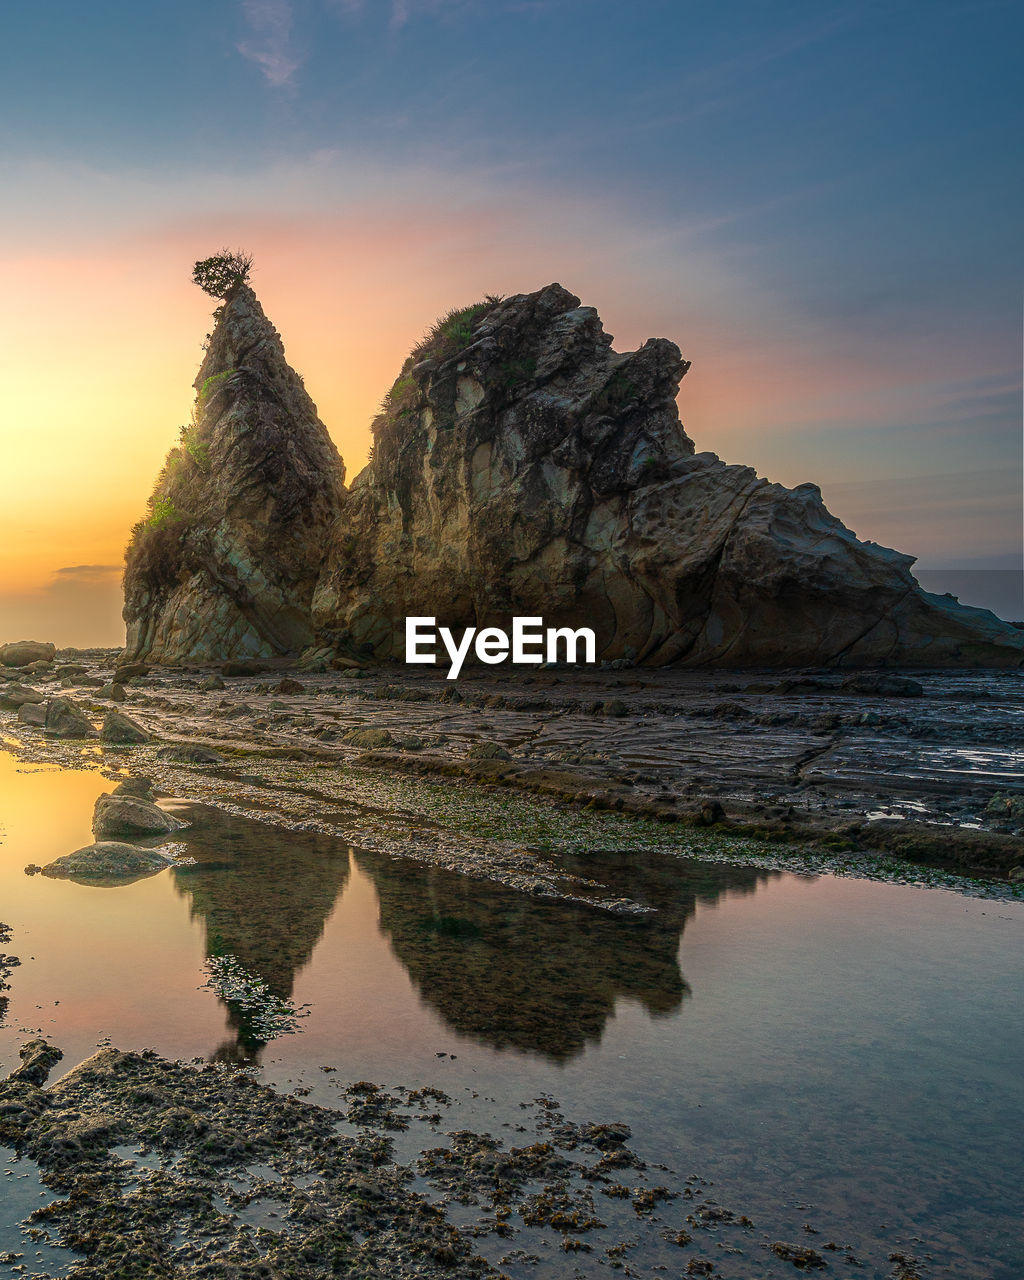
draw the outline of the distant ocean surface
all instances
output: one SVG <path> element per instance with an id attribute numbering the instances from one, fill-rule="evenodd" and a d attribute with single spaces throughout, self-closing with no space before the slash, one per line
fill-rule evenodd
<path id="1" fill-rule="evenodd" d="M 948 593 L 957 597 L 962 604 L 989 609 L 999 617 L 1009 621 L 1024 620 L 1024 570 L 1001 570 L 913 569 L 914 576 L 926 591 L 942 595 Z"/>

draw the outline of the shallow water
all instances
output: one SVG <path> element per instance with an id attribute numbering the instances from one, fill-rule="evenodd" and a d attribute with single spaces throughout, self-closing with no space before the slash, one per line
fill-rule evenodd
<path id="1" fill-rule="evenodd" d="M 0 1069 L 10 1070 L 28 1033 L 40 1032 L 61 1046 L 70 1067 L 106 1041 L 180 1058 L 259 1059 L 265 1079 L 335 1106 L 345 1080 L 437 1085 L 458 1099 L 460 1126 L 491 1127 L 519 1115 L 518 1102 L 551 1093 L 571 1118 L 626 1121 L 644 1157 L 712 1180 L 718 1202 L 774 1226 L 778 1239 L 849 1240 L 869 1263 L 857 1276 L 888 1276 L 893 1250 L 930 1258 L 928 1276 L 1016 1280 L 1024 1271 L 1021 1222 L 1024 1026 L 1024 904 L 983 902 L 936 890 L 691 863 L 665 857 L 578 859 L 570 867 L 659 909 L 642 921 L 519 894 L 495 884 L 355 850 L 323 836 L 292 832 L 203 809 L 185 838 L 198 865 L 111 889 L 26 876 L 22 870 L 88 843 L 93 799 L 111 785 L 97 773 L 19 764 L 0 754 L 0 918 L 15 929 L 7 949 L 20 956 L 0 1041 Z M 230 954 L 278 1001 L 292 1001 L 299 1031 L 262 1045 L 252 1016 L 206 987 L 208 956 Z M 800 1228 L 810 1220 L 823 1234 L 809 1238 Z"/>

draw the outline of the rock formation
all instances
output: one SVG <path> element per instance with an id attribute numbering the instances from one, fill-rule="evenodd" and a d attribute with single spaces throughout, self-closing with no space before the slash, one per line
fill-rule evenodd
<path id="1" fill-rule="evenodd" d="M 149 516 L 137 525 L 127 553 L 124 615 L 127 625 L 126 658 L 168 662 L 296 653 L 311 642 L 310 606 L 328 535 L 342 507 L 345 468 L 298 375 L 287 365 L 281 341 L 249 286 L 239 282 L 227 295 L 195 384 L 197 394 L 192 422 L 183 432 L 180 446 L 172 451 L 149 504 Z"/>
<path id="2" fill-rule="evenodd" d="M 654 664 L 1018 666 L 1024 659 L 1024 634 L 990 614 L 922 591 L 910 573 L 913 558 L 856 538 L 824 505 L 814 484 L 787 489 L 695 449 L 679 422 L 675 396 L 688 364 L 669 340 L 650 339 L 638 351 L 616 354 L 596 312 L 557 284 L 535 293 L 488 301 L 445 317 L 407 359 L 374 424 L 373 459 L 343 496 L 340 464 L 249 288 L 240 285 L 228 299 L 197 382 L 197 441 L 209 451 L 209 474 L 183 450 L 179 470 L 160 483 L 150 521 L 129 553 L 126 598 L 130 653 L 166 661 L 294 651 L 310 638 L 338 653 L 402 657 L 406 615 L 429 615 L 450 628 L 508 624 L 512 615 L 542 616 L 547 626 L 593 627 L 601 659 L 625 658 Z M 189 477 L 189 506 L 176 525 L 161 524 L 164 497 L 178 505 L 178 477 Z"/>

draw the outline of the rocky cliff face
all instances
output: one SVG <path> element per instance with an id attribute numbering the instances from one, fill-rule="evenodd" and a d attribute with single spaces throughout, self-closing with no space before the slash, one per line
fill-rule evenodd
<path id="1" fill-rule="evenodd" d="M 493 299 L 444 318 L 406 361 L 375 422 L 373 459 L 345 494 L 341 461 L 251 290 L 238 284 L 224 305 L 199 377 L 194 421 L 171 456 L 127 556 L 125 613 L 129 656 L 160 661 L 206 660 L 296 652 L 309 644 L 402 657 L 406 616 L 430 615 L 449 628 L 508 624 L 512 615 L 542 616 L 547 626 L 593 627 L 601 658 L 722 665 L 1021 665 L 1024 634 L 988 614 L 921 591 L 910 573 L 912 558 L 859 539 L 827 511 L 814 484 L 790 490 L 694 449 L 678 420 L 675 396 L 688 365 L 673 342 L 652 338 L 636 352 L 615 353 L 596 313 L 558 285 L 504 300 Z"/>
<path id="2" fill-rule="evenodd" d="M 374 423 L 374 458 L 351 487 L 343 534 L 333 542 L 314 597 L 314 624 L 323 638 L 370 647 L 380 656 L 401 656 L 406 615 L 433 615 L 447 627 L 506 625 L 511 614 L 542 616 L 547 624 L 594 628 L 601 658 L 728 665 L 877 664 L 1018 665 L 1024 657 L 1024 635 L 985 612 L 922 592 L 909 572 L 914 558 L 860 540 L 827 511 L 814 484 L 789 490 L 707 453 L 696 454 L 678 419 L 675 395 L 688 366 L 673 343 L 653 338 L 634 353 L 617 354 L 595 311 L 556 284 L 538 292 L 486 303 L 448 317 L 408 359 Z"/>
<path id="3" fill-rule="evenodd" d="M 227 295 L 195 384 L 197 394 L 192 422 L 183 432 L 180 446 L 171 452 L 150 501 L 148 517 L 137 525 L 127 554 L 124 615 L 127 625 L 127 657 L 173 663 L 297 653 L 312 641 L 311 604 L 327 541 L 344 502 L 344 467 L 298 375 L 287 365 L 281 340 L 248 285 L 239 284 Z"/>

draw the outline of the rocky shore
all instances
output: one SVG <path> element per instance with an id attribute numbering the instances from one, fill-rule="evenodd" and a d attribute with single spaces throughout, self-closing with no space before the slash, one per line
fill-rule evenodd
<path id="1" fill-rule="evenodd" d="M 599 1274 L 606 1266 L 627 1276 L 665 1273 L 725 1280 L 753 1275 L 786 1275 L 798 1270 L 871 1265 L 852 1245 L 807 1222 L 803 1240 L 787 1241 L 737 1208 L 718 1203 L 712 1183 L 644 1161 L 624 1123 L 575 1121 L 547 1094 L 521 1103 L 520 1120 L 501 1136 L 457 1127 L 454 1100 L 435 1086 L 388 1090 L 366 1080 L 340 1084 L 337 1110 L 267 1089 L 244 1070 L 163 1060 L 154 1053 L 103 1048 L 47 1088 L 47 1079 L 63 1056 L 60 1049 L 39 1038 L 22 1046 L 21 1063 L 0 1085 L 0 1143 L 36 1165 L 54 1198 L 33 1212 L 25 1225 L 30 1239 L 74 1251 L 68 1276 L 85 1280 L 325 1280 L 329 1277 L 496 1277 Z M 869 1273 L 919 1280 L 926 1274 L 909 1255 L 892 1254 Z M 0 1257 L 24 1275 L 18 1251 Z M 413 1151 L 411 1158 L 395 1155 L 399 1143 Z"/>
<path id="2" fill-rule="evenodd" d="M 0 667 L 0 719 L 9 748 L 30 758 L 103 765 L 115 780 L 136 772 L 166 793 L 287 826 L 339 835 L 365 848 L 434 861 L 473 876 L 492 877 L 531 893 L 583 896 L 620 911 L 642 911 L 640 901 L 602 899 L 600 887 L 563 874 L 557 855 L 597 849 L 659 848 L 695 856 L 861 874 L 908 874 L 976 881 L 1009 894 L 1024 892 L 1024 798 L 1018 784 L 1024 752 L 1024 689 L 1013 672 L 722 673 L 641 669 L 552 669 L 503 677 L 470 669 L 455 685 L 432 673 L 400 666 L 316 670 L 266 662 L 199 668 L 120 667 L 115 651 L 66 652 L 31 669 Z"/>
<path id="3" fill-rule="evenodd" d="M 660 850 L 689 858 L 937 883 L 985 896 L 1024 897 L 1024 812 L 1020 788 L 1024 691 L 1013 672 L 713 672 L 554 668 L 503 678 L 471 668 L 457 684 L 397 665 L 333 667 L 316 658 L 304 668 L 281 661 L 170 668 L 123 664 L 117 651 L 59 651 L 0 669 L 0 734 L 20 759 L 102 770 L 112 785 L 94 813 L 95 851 L 133 850 L 152 861 L 125 874 L 159 874 L 173 859 L 173 839 L 215 807 L 293 830 L 342 836 L 360 848 L 409 857 L 511 886 L 534 898 L 581 899 L 615 914 L 660 917 L 658 896 L 623 876 L 610 888 L 587 873 L 588 852 Z M 551 1096 L 523 1099 L 518 1121 L 498 1133 L 465 1126 L 454 1100 L 428 1080 L 404 1087 L 338 1079 L 335 1108 L 273 1091 L 236 1063 L 170 1062 L 151 1052 L 104 1048 L 48 1087 L 61 1050 L 38 1038 L 23 1045 L 21 1063 L 0 1086 L 0 1143 L 38 1173 L 48 1194 L 26 1224 L 27 1241 L 66 1249 L 78 1280 L 222 1277 L 234 1280 L 431 1276 L 683 1275 L 735 1280 L 857 1267 L 859 1275 L 923 1280 L 929 1269 L 903 1250 L 876 1257 L 814 1221 L 795 1234 L 780 1204 L 780 1221 L 718 1198 L 699 1172 L 669 1170 L 646 1159 L 617 1117 L 578 1121 Z M 82 849 L 46 870 L 89 880 Z M 30 1266 L 15 1249 L 0 1258 L 22 1276 Z M 17 958 L 0 956 L 0 982 L 12 980 Z"/>

